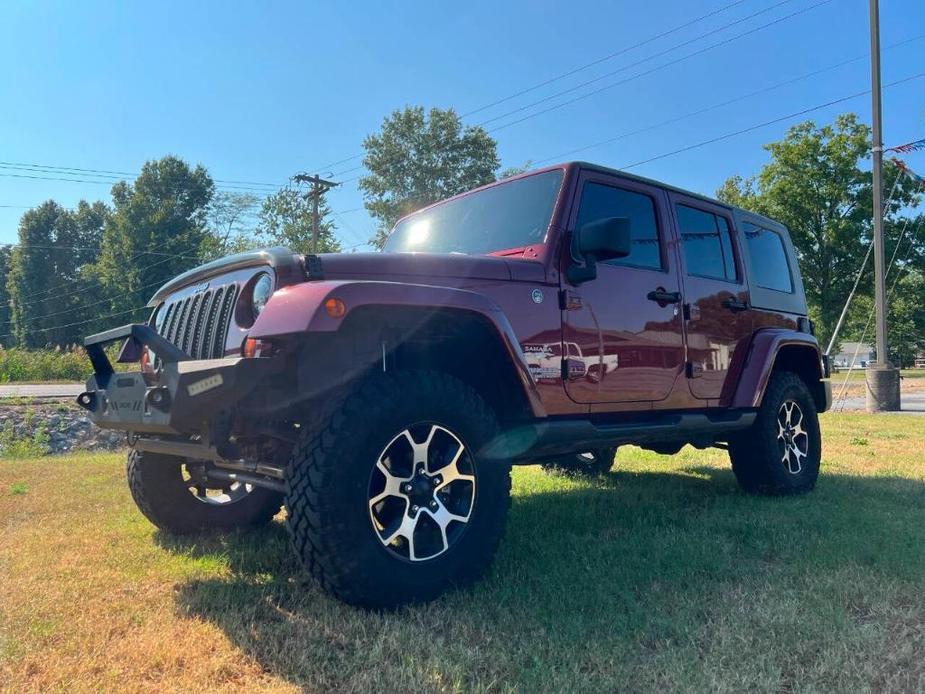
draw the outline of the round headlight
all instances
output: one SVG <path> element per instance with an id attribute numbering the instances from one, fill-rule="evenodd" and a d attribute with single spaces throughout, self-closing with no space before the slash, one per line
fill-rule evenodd
<path id="1" fill-rule="evenodd" d="M 252 295 L 252 307 L 255 318 L 259 316 L 272 294 L 272 281 L 269 275 L 263 273 L 257 280 L 254 285 Z"/>

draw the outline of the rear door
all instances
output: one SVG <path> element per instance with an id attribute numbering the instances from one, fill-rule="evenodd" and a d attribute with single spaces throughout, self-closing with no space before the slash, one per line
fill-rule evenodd
<path id="1" fill-rule="evenodd" d="M 583 171 L 579 180 L 575 207 L 570 215 L 569 228 L 572 232 L 585 224 L 608 217 L 629 218 L 632 238 L 632 252 L 628 258 L 597 263 L 597 278 L 575 287 L 566 284 L 563 289 L 563 355 L 567 357 L 565 368 L 567 393 L 572 400 L 581 403 L 627 402 L 655 402 L 666 398 L 683 371 L 684 355 L 680 307 L 680 283 L 676 258 L 670 246 L 671 220 L 665 192 L 653 186 L 596 171 Z"/>
<path id="2" fill-rule="evenodd" d="M 742 259 L 732 215 L 728 209 L 697 198 L 671 193 L 670 198 L 680 240 L 687 347 L 687 373 L 691 393 L 695 398 L 707 400 L 719 399 L 723 394 L 724 387 L 732 387 L 737 367 L 743 362 L 752 331 L 752 314 Z"/>

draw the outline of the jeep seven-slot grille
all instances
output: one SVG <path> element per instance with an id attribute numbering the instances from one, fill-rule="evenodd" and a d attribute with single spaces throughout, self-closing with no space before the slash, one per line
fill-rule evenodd
<path id="1" fill-rule="evenodd" d="M 235 283 L 208 289 L 169 303 L 163 310 L 167 311 L 159 329 L 162 336 L 195 359 L 220 358 L 224 356 L 227 335 L 238 293 L 238 287 Z"/>

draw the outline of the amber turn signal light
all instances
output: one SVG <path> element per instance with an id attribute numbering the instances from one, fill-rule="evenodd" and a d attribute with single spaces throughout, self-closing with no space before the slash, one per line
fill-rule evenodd
<path id="1" fill-rule="evenodd" d="M 342 300 L 335 298 L 328 298 L 324 303 L 325 310 L 330 317 L 335 318 L 340 318 L 344 316 L 346 312 L 346 306 Z"/>
<path id="2" fill-rule="evenodd" d="M 272 347 L 271 343 L 251 337 L 246 337 L 242 346 L 242 356 L 246 358 L 255 358 L 272 356 Z"/>
<path id="3" fill-rule="evenodd" d="M 154 385 L 158 380 L 158 374 L 155 368 L 155 358 L 150 348 L 146 345 L 142 345 L 141 354 L 139 361 L 141 371 L 145 382 L 149 385 Z"/>

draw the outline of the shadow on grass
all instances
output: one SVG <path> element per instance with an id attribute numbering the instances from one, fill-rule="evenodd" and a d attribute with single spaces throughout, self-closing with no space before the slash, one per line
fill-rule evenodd
<path id="1" fill-rule="evenodd" d="M 430 605 L 412 606 L 381 615 L 348 607 L 322 593 L 291 557 L 284 528 L 279 522 L 259 532 L 178 540 L 160 536 L 161 545 L 184 554 L 221 556 L 230 566 L 227 577 L 188 581 L 177 592 L 178 609 L 217 624 L 230 640 L 269 671 L 301 687 L 357 685 L 360 670 L 394 663 L 393 684 L 418 688 L 413 672 L 439 672 L 468 686 L 515 679 L 519 688 L 551 686 L 547 676 L 574 668 L 577 676 L 598 661 L 612 663 L 624 657 L 641 663 L 667 644 L 693 644 L 691 633 L 724 612 L 730 596 L 754 590 L 754 605 L 790 604 L 795 614 L 813 615 L 810 625 L 823 640 L 836 632 L 863 585 L 820 593 L 814 589 L 822 577 L 845 573 L 879 582 L 920 584 L 925 577 L 925 485 L 910 479 L 824 475 L 814 494 L 780 499 L 748 497 L 739 492 L 731 473 L 704 466 L 662 473 L 613 472 L 595 483 L 567 483 L 563 492 L 516 495 L 513 500 L 507 535 L 489 576 L 470 590 L 455 592 Z M 786 658 L 793 646 L 784 643 L 773 646 Z M 732 616 L 748 635 L 747 616 Z"/>

